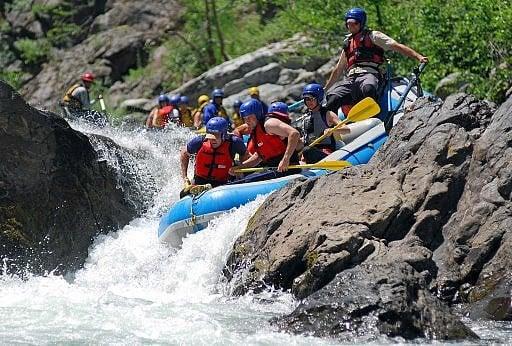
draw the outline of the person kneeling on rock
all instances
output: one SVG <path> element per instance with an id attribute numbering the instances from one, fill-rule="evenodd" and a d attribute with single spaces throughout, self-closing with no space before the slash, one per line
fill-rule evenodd
<path id="1" fill-rule="evenodd" d="M 303 90 L 302 97 L 307 108 L 307 113 L 304 119 L 304 132 L 306 145 L 310 144 L 316 139 L 320 137 L 330 130 L 333 126 L 337 125 L 340 121 L 337 115 L 322 105 L 324 98 L 324 90 L 322 86 L 316 83 L 312 83 L 305 86 Z M 332 135 L 328 136 L 314 147 L 306 147 L 303 152 L 304 161 L 307 163 L 316 163 L 331 153 L 336 150 L 336 137 L 350 133 L 350 129 L 345 126 L 332 132 Z"/>
<path id="2" fill-rule="evenodd" d="M 235 156 L 238 155 L 243 161 L 249 158 L 245 144 L 241 138 L 228 134 L 228 130 L 229 124 L 227 120 L 221 117 L 214 117 L 206 123 L 206 135 L 198 136 L 189 141 L 186 146 L 182 148 L 180 156 L 181 164 L 181 174 L 186 186 L 180 193 L 180 198 L 192 193 L 195 194 L 209 188 L 225 184 L 230 180 L 230 176 L 229 171 L 234 165 Z M 196 154 L 193 184 L 187 176 L 187 173 L 190 157 Z"/>

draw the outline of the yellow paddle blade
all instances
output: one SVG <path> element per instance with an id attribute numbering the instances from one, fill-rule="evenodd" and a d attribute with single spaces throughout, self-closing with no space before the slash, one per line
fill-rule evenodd
<path id="1" fill-rule="evenodd" d="M 372 98 L 368 97 L 359 102 L 353 106 L 348 115 L 347 119 L 340 122 L 326 133 L 319 137 L 314 141 L 307 146 L 312 147 L 318 144 L 324 139 L 332 134 L 336 130 L 340 128 L 348 122 L 355 122 L 364 120 L 372 117 L 380 112 L 380 108 L 378 104 Z"/>
<path id="2" fill-rule="evenodd" d="M 296 165 L 291 165 L 287 168 L 292 169 L 315 169 L 336 170 L 340 170 L 352 166 L 351 162 L 345 161 L 323 161 L 316 163 L 312 164 Z M 257 167 L 255 168 L 246 168 L 235 170 L 236 173 L 243 173 L 258 172 L 270 170 L 276 170 L 278 167 Z"/>
<path id="3" fill-rule="evenodd" d="M 380 112 L 380 107 L 374 99 L 370 97 L 366 97 L 351 108 L 347 117 L 348 121 L 355 122 L 367 119 L 376 115 Z"/>

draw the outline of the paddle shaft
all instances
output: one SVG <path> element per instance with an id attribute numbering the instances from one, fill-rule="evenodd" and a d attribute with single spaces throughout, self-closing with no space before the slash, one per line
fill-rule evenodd
<path id="1" fill-rule="evenodd" d="M 338 129 L 342 126 L 346 124 L 351 119 L 346 119 L 338 123 L 337 125 L 330 129 L 325 133 L 312 142 L 309 146 L 310 147 L 314 146 L 322 141 L 327 137 L 331 135 L 334 131 Z"/>
<path id="2" fill-rule="evenodd" d="M 323 161 L 316 163 L 312 164 L 296 165 L 291 165 L 287 167 L 290 169 L 306 169 L 310 168 L 315 169 L 338 170 L 351 166 L 351 163 L 347 161 Z M 245 173 L 262 171 L 271 170 L 276 170 L 278 167 L 257 167 L 253 168 L 244 168 L 236 170 L 235 172 L 240 173 Z"/>

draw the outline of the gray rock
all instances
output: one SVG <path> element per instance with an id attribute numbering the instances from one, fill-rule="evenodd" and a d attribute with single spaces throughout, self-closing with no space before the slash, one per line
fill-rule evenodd
<path id="1" fill-rule="evenodd" d="M 464 92 L 469 84 L 465 79 L 462 73 L 458 72 L 454 72 L 445 77 L 440 81 L 437 84 L 434 90 L 434 94 L 440 98 L 444 99 L 450 95 L 456 93 L 460 92 Z"/>
<path id="2" fill-rule="evenodd" d="M 53 114 L 39 111 L 31 107 L 8 85 L 0 81 L 0 147 L 0 213 L 0 257 L 6 261 L 7 270 L 24 272 L 25 268 L 36 273 L 42 273 L 56 269 L 56 273 L 74 271 L 80 267 L 88 254 L 88 249 L 96 235 L 118 229 L 133 219 L 137 214 L 137 206 L 127 201 L 125 193 L 119 188 L 116 173 L 104 161 L 100 162 L 88 138 L 84 135 L 71 129 L 65 120 Z"/>
<path id="3" fill-rule="evenodd" d="M 25 84 L 20 91 L 30 103 L 41 108 L 59 111 L 58 104 L 66 88 L 78 81 L 80 75 L 85 71 L 89 70 L 95 72 L 99 84 L 113 85 L 127 75 L 129 69 L 134 69 L 144 64 L 151 58 L 153 62 L 148 68 L 153 71 L 151 79 L 146 74 L 130 81 L 126 85 L 122 81 L 109 91 L 110 97 L 106 105 L 116 108 L 125 98 L 134 98 L 143 96 L 150 97 L 159 91 L 163 82 L 169 76 L 161 62 L 162 50 L 156 50 L 150 58 L 147 53 L 152 46 L 157 46 L 162 34 L 179 20 L 181 7 L 172 2 L 161 0 L 149 2 L 133 2 L 122 0 L 108 2 L 106 12 L 96 18 L 91 27 L 91 35 L 77 45 L 69 49 L 55 50 L 51 53 L 52 57 L 51 63 L 43 64 L 40 71 L 30 82 Z M 161 16 L 168 11 L 169 6 L 178 10 L 171 17 Z"/>
<path id="4" fill-rule="evenodd" d="M 504 278 L 512 264 L 510 247 L 511 233 L 512 188 L 510 166 L 509 136 L 512 132 L 512 98 L 495 111 L 493 105 L 465 94 L 454 94 L 444 102 L 419 99 L 391 132 L 389 139 L 367 165 L 354 167 L 313 180 L 291 184 L 270 196 L 253 217 L 246 231 L 236 242 L 226 267 L 226 275 L 239 294 L 251 289 L 259 290 L 268 285 L 289 289 L 299 298 L 307 297 L 322 288 L 339 273 L 366 263 L 407 263 L 444 302 L 460 301 L 471 303 L 467 292 L 485 285 L 483 278 L 492 274 Z"/>
<path id="5" fill-rule="evenodd" d="M 444 340 L 478 339 L 477 335 L 468 328 L 436 298 L 431 295 L 421 277 L 407 264 L 393 262 L 365 264 L 338 274 L 328 285 L 308 297 L 289 315 L 275 319 L 273 323 L 282 330 L 296 333 L 335 338 L 343 342 L 357 343 L 379 340 L 380 334 L 392 337 L 400 336 L 406 339 L 418 338 Z"/>

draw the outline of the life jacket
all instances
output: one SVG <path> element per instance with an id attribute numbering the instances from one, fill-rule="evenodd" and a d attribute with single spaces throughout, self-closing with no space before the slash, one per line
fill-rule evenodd
<path id="1" fill-rule="evenodd" d="M 218 110 L 218 116 L 222 117 L 229 121 L 230 121 L 228 114 L 225 108 L 222 105 L 217 108 Z"/>
<path id="2" fill-rule="evenodd" d="M 317 138 L 323 135 L 325 130 L 329 128 L 327 120 L 327 115 L 328 109 L 324 107 L 320 107 L 319 111 L 320 117 L 316 116 L 313 116 L 313 112 L 309 112 L 309 118 L 305 122 L 304 129 L 306 133 L 306 141 L 308 144 L 313 142 Z M 328 136 L 315 146 L 320 149 L 325 150 L 326 153 L 330 153 L 336 150 L 336 142 L 333 136 Z"/>
<path id="3" fill-rule="evenodd" d="M 265 131 L 264 126 L 264 121 L 259 121 L 256 127 L 252 132 L 247 146 L 248 150 L 251 154 L 257 152 L 260 158 L 265 162 L 275 158 L 282 157 L 286 151 L 287 143 L 287 139 L 282 139 L 278 136 L 273 134 L 269 134 Z M 272 117 L 279 118 L 276 114 L 271 116 L 267 116 L 267 118 Z"/>
<path id="4" fill-rule="evenodd" d="M 192 127 L 194 122 L 192 110 L 191 112 L 190 108 L 186 108 L 186 109 L 183 113 L 180 109 L 180 122 L 182 126 L 187 127 Z"/>
<path id="5" fill-rule="evenodd" d="M 343 48 L 348 62 L 347 69 L 350 69 L 353 65 L 364 66 L 366 62 L 368 67 L 377 67 L 384 62 L 384 50 L 373 43 L 370 37 L 371 30 L 366 29 L 354 35 L 350 35 L 344 42 Z"/>
<path id="6" fill-rule="evenodd" d="M 154 117 L 153 123 L 155 127 L 161 128 L 166 126 L 169 120 L 169 116 L 173 109 L 173 105 L 168 105 L 170 106 L 165 106 L 161 108 L 159 108 Z"/>
<path id="7" fill-rule="evenodd" d="M 80 84 L 74 84 L 66 91 L 63 97 L 62 101 L 64 105 L 72 108 L 81 109 L 82 107 L 81 101 L 73 96 L 73 92 L 78 88 L 84 85 Z"/>
<path id="8" fill-rule="evenodd" d="M 231 155 L 231 146 L 232 140 L 230 135 L 218 148 L 213 148 L 211 142 L 205 139 L 204 139 L 201 147 L 196 155 L 195 175 L 205 179 L 212 180 L 222 183 L 228 182 L 229 176 L 228 171 L 233 165 L 233 159 Z"/>

